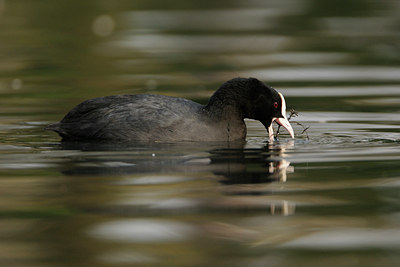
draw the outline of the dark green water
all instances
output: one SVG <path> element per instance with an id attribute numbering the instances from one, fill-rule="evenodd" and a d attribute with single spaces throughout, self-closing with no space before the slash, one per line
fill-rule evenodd
<path id="1" fill-rule="evenodd" d="M 360 0 L 342 1 L 172 1 L 20 1 L 0 0 L 0 266 L 7 266 L 258 266 L 397 266 L 400 260 L 400 7 L 397 1 Z M 311 128 L 302 135 L 302 127 L 294 123 L 296 137 L 293 142 L 284 133 L 278 142 L 268 144 L 265 130 L 259 122 L 248 121 L 248 140 L 244 147 L 222 144 L 155 144 L 123 146 L 87 144 L 63 145 L 57 135 L 42 130 L 46 124 L 59 120 L 72 107 L 85 99 L 105 95 L 148 92 L 186 97 L 203 103 L 222 82 L 237 76 L 255 76 L 284 93 L 289 108 L 294 108 L 300 113 L 293 120 Z"/>

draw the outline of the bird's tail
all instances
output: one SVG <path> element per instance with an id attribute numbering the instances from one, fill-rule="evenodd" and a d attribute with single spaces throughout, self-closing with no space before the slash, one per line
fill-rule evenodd
<path id="1" fill-rule="evenodd" d="M 55 124 L 51 124 L 45 127 L 44 130 L 49 130 L 57 132 L 61 131 L 60 130 L 60 123 L 53 123 Z"/>

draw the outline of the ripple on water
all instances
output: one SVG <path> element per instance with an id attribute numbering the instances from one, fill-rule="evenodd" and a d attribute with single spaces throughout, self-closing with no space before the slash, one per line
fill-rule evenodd
<path id="1" fill-rule="evenodd" d="M 371 96 L 384 96 L 388 95 L 392 96 L 396 95 L 400 95 L 399 86 L 355 86 L 337 87 L 333 86 L 327 87 L 295 87 L 291 88 L 286 87 L 280 90 L 285 96 L 290 97 L 338 97 Z"/>
<path id="2" fill-rule="evenodd" d="M 288 242 L 281 245 L 281 247 L 290 248 L 326 249 L 362 249 L 385 248 L 391 249 L 400 246 L 400 230 L 396 229 L 388 229 L 384 228 L 380 229 L 370 228 L 342 228 L 338 229 L 331 229 L 310 234 Z"/>
<path id="3" fill-rule="evenodd" d="M 29 169 L 48 168 L 52 168 L 57 166 L 56 164 L 48 163 L 0 163 L 0 169 Z"/>
<path id="4" fill-rule="evenodd" d="M 175 242 L 184 241 L 193 236 L 196 232 L 194 228 L 187 224 L 170 220 L 148 219 L 126 219 L 124 220 L 118 220 L 106 222 L 95 226 L 89 230 L 88 234 L 94 238 L 112 240 L 118 242 L 141 243 L 152 243 Z"/>

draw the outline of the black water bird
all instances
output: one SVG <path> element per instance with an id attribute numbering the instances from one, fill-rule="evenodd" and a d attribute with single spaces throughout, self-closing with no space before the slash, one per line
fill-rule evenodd
<path id="1" fill-rule="evenodd" d="M 235 78 L 224 83 L 211 97 L 207 105 L 202 105 L 187 99 L 161 95 L 146 94 L 130 95 L 120 95 L 101 97 L 87 100 L 74 107 L 60 122 L 47 126 L 46 129 L 56 131 L 64 140 L 89 141 L 105 140 L 110 141 L 126 141 L 130 142 L 143 141 L 176 142 L 181 141 L 234 141 L 245 140 L 247 131 L 244 118 L 258 120 L 266 127 L 270 139 L 273 138 L 272 122 L 276 122 L 285 128 L 294 139 L 294 132 L 286 116 L 286 104 L 283 95 L 271 87 L 254 78 Z"/>

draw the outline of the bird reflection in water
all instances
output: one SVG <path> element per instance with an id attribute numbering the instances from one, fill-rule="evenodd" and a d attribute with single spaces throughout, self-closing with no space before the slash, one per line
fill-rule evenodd
<path id="1" fill-rule="evenodd" d="M 210 152 L 211 165 L 221 166 L 221 170 L 213 172 L 218 175 L 222 175 L 226 178 L 220 183 L 227 184 L 253 184 L 273 182 L 287 182 L 287 173 L 293 172 L 294 168 L 290 166 L 290 162 L 285 159 L 285 150 L 293 146 L 292 141 L 284 146 L 272 144 L 267 145 L 262 148 L 252 149 L 219 149 Z"/>
<path id="2" fill-rule="evenodd" d="M 232 197 L 233 205 L 240 206 L 250 210 L 262 208 L 273 215 L 290 215 L 295 213 L 295 204 L 289 201 L 270 196 L 275 193 L 273 183 L 285 183 L 287 180 L 287 174 L 295 172 L 287 158 L 285 151 L 293 147 L 293 142 L 289 142 L 285 144 L 275 143 L 271 143 L 262 148 L 254 149 L 224 149 L 216 150 L 211 153 L 211 165 L 220 166 L 214 173 L 223 177 L 219 182 L 225 186 L 220 190 L 225 194 Z"/>
<path id="3" fill-rule="evenodd" d="M 184 177 L 183 181 L 202 181 L 203 187 L 191 188 L 191 183 L 179 183 L 174 188 L 176 196 L 169 196 L 175 198 L 180 198 L 180 191 L 192 190 L 196 192 L 204 190 L 205 195 L 209 194 L 210 186 L 218 190 L 220 195 L 204 201 L 203 196 L 200 201 L 196 195 L 184 199 L 208 209 L 223 209 L 234 210 L 238 209 L 261 210 L 269 210 L 271 214 L 281 214 L 288 215 L 294 213 L 294 206 L 289 202 L 278 197 L 270 198 L 274 191 L 274 184 L 287 182 L 287 174 L 295 171 L 288 160 L 285 152 L 293 147 L 293 141 L 285 143 L 269 143 L 262 147 L 251 148 L 249 144 L 234 144 L 218 146 L 214 144 L 208 147 L 194 146 L 190 144 L 145 144 L 132 146 L 102 145 L 97 144 L 77 143 L 62 147 L 68 150 L 71 156 L 67 164 L 63 165 L 62 172 L 66 175 L 84 175 L 95 176 L 102 175 L 121 176 L 121 182 L 116 183 L 114 179 L 113 184 L 126 185 L 146 184 L 147 179 L 149 185 L 162 185 L 166 188 L 171 177 L 177 177 L 177 182 Z M 215 182 L 220 183 L 221 187 L 210 184 Z M 156 189 L 162 190 L 163 186 Z"/>

